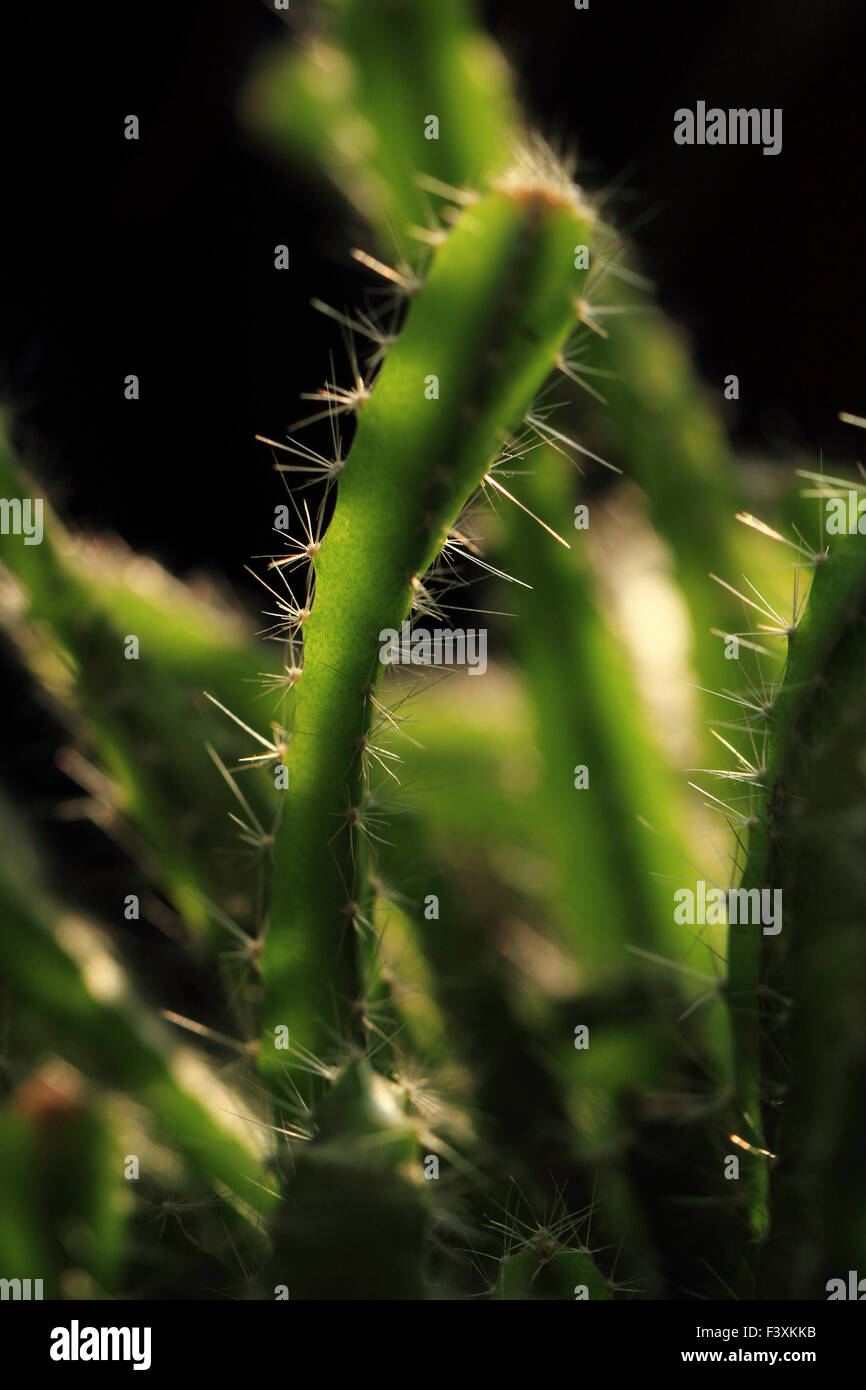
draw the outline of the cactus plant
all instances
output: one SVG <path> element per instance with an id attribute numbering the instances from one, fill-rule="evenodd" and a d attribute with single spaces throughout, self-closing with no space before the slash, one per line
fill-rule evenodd
<path id="1" fill-rule="evenodd" d="M 169 931 L 149 975 L 135 985 L 120 960 L 130 946 L 124 912 L 102 927 L 53 889 L 21 823 L 5 806 L 0 971 L 8 1023 L 0 1146 L 15 1184 L 0 1199 L 1 1265 L 41 1269 L 57 1296 L 492 1300 L 811 1297 L 864 1256 L 859 1148 L 848 1147 L 845 1111 L 862 1080 L 861 979 L 851 964 L 862 885 L 858 675 L 862 667 L 863 568 L 856 537 L 803 555 L 816 570 L 804 622 L 789 623 L 752 587 L 727 578 L 775 529 L 729 525 L 736 495 L 754 504 L 675 331 L 660 314 L 637 315 L 635 262 L 561 159 L 522 126 L 505 62 L 456 0 L 434 6 L 330 0 L 322 26 L 257 75 L 244 104 L 247 122 L 283 154 L 306 157 L 334 181 L 374 238 L 355 258 L 391 295 L 378 309 L 327 309 L 348 337 L 351 378 L 307 393 L 335 448 L 328 456 L 297 432 L 269 442 L 295 521 L 261 577 L 280 666 L 246 621 L 120 549 L 88 545 L 49 512 L 41 546 L 4 536 L 2 608 L 7 634 L 51 713 L 78 749 L 61 760 L 87 792 L 87 812 L 113 834 L 151 895 L 145 917 Z M 646 692 L 634 630 L 618 621 L 604 552 L 606 517 L 623 513 L 636 551 L 662 558 L 657 583 L 683 630 L 667 637 L 667 679 L 701 695 L 681 704 L 687 739 Z M 423 654 L 410 673 L 387 669 L 404 621 L 443 625 L 463 609 L 454 586 L 479 561 L 496 649 L 484 679 L 437 680 Z M 686 931 L 673 912 L 673 891 L 698 868 L 713 880 L 704 833 L 721 810 L 731 830 L 715 844 L 736 854 L 723 888 L 782 890 L 786 908 L 778 937 L 732 920 Z M 696 755 L 712 741 L 699 720 L 721 695 L 729 712 L 723 737 L 738 766 L 714 769 L 747 800 L 689 795 L 680 744 Z M 742 598 L 764 616 L 737 639 L 758 673 L 741 693 L 723 678 Z M 10 497 L 33 487 L 4 440 L 0 486 Z M 230 856 L 212 808 L 217 794 L 244 853 Z M 767 643 L 788 643 L 782 675 L 766 676 Z M 199 1005 L 180 1012 L 176 973 Z M 40 1180 L 57 1193 L 40 1206 Z"/>
<path id="2" fill-rule="evenodd" d="M 855 1000 L 860 997 L 855 940 L 862 886 L 858 849 L 862 771 L 859 685 L 863 654 L 864 559 L 857 534 L 830 538 L 813 550 L 798 540 L 803 566 L 815 570 L 807 604 L 784 622 L 778 635 L 786 649 L 780 676 L 765 680 L 765 702 L 748 711 L 747 724 L 754 765 L 750 786 L 748 846 L 740 887 L 746 893 L 777 896 L 784 910 L 779 929 L 764 935 L 746 926 L 731 924 L 727 989 L 734 1028 L 737 1098 L 760 1177 L 755 1183 L 757 1198 L 769 1206 L 759 1287 L 766 1297 L 822 1298 L 830 1280 L 856 1265 L 860 1253 L 858 1162 L 854 1136 L 841 1119 L 846 1107 L 856 1107 L 862 1056 Z M 839 495 L 820 478 L 819 497 Z"/>

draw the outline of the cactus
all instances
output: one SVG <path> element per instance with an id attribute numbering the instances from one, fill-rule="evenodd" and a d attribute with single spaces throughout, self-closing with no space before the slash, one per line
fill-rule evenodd
<path id="1" fill-rule="evenodd" d="M 562 1300 L 567 1298 L 608 1300 L 613 1297 L 611 1287 L 599 1274 L 590 1252 L 584 1250 L 531 1246 L 504 1257 L 499 1276 L 496 1297 L 503 1300 L 514 1301 L 530 1299 Z"/>
<path id="2" fill-rule="evenodd" d="M 228 765 L 245 751 L 245 739 L 202 697 L 202 689 L 217 688 L 247 723 L 260 717 L 257 682 L 263 661 L 242 618 L 173 580 L 156 563 L 132 555 L 121 545 L 89 543 L 67 531 L 48 506 L 44 509 L 45 536 L 38 547 L 6 544 L 3 559 L 10 578 L 3 606 L 4 623 L 48 700 L 88 758 L 69 759 L 68 769 L 90 795 L 92 814 L 109 832 L 133 836 L 147 862 L 148 877 L 165 893 L 194 937 L 223 938 L 217 914 L 221 899 L 249 897 L 243 926 L 256 929 L 256 872 L 243 873 L 236 859 L 229 867 L 209 813 L 213 768 L 199 753 L 207 741 L 220 761 Z M 5 428 L 0 427 L 0 489 L 7 498 L 28 494 L 34 487 L 16 460 Z M 277 804 L 266 785 L 257 782 L 250 790 L 254 817 L 270 828 Z M 130 635 L 139 643 L 139 659 L 126 660 L 125 647 Z M 98 777 L 86 776 L 94 760 L 100 765 Z"/>
<path id="3" fill-rule="evenodd" d="M 430 603 L 428 574 L 466 502 L 480 485 L 510 495 L 495 473 L 574 326 L 574 304 L 586 273 L 575 269 L 575 247 L 590 239 L 592 216 L 555 162 L 543 152 L 528 152 L 458 219 L 414 294 L 406 321 L 371 390 L 359 389 L 354 405 L 359 421 L 351 452 L 339 469 L 337 502 L 326 535 L 317 548 L 307 592 L 316 596 L 289 615 L 289 636 L 303 632 L 303 673 L 294 703 L 291 744 L 286 757 L 289 782 L 274 848 L 269 929 L 262 957 L 265 1036 L 288 1024 L 294 999 L 304 999 L 307 1025 L 293 1034 L 292 1048 L 328 1057 L 337 1042 L 363 1048 L 367 1041 L 362 960 L 354 939 L 372 908 L 367 865 L 380 839 L 379 792 L 369 786 L 371 760 L 382 762 L 375 726 L 382 634 L 399 629 L 413 605 Z M 280 1054 L 264 1046 L 260 1058 L 267 1074 L 279 1069 Z M 300 1203 L 307 1188 L 299 1177 L 289 1186 L 290 1199 Z"/>
<path id="4" fill-rule="evenodd" d="M 858 753 L 862 736 L 859 685 L 862 662 L 866 567 L 858 535 L 835 537 L 812 552 L 798 540 L 803 562 L 815 570 L 806 605 L 784 625 L 785 660 L 779 679 L 766 682 L 766 705 L 751 712 L 748 723 L 755 768 L 749 813 L 748 852 L 739 887 L 746 892 L 782 895 L 782 931 L 765 936 L 750 925 L 731 924 L 727 989 L 734 1029 L 738 1108 L 747 1128 L 756 1197 L 765 1207 L 760 1225 L 765 1230 L 758 1286 L 765 1298 L 815 1298 L 863 1257 L 858 1153 L 842 1117 L 856 1103 L 862 1072 L 861 1032 L 855 1022 L 862 993 L 857 971 L 856 925 L 863 884 L 859 867 L 861 775 Z M 818 495 L 839 495 L 823 483 Z"/>
<path id="5" fill-rule="evenodd" d="M 523 127 L 504 61 L 455 0 L 424 7 L 390 0 L 329 0 L 318 29 L 256 76 L 244 105 L 248 123 L 280 150 L 326 171 L 377 240 L 355 260 L 385 281 L 392 300 L 376 312 L 327 310 L 346 332 L 352 378 L 313 391 L 313 418 L 331 431 L 331 457 L 296 436 L 270 442 L 297 524 L 262 576 L 279 669 L 244 619 L 128 554 L 74 537 L 51 512 L 39 547 L 4 538 L 2 608 L 6 630 L 37 691 L 76 747 L 61 759 L 151 895 L 149 917 L 172 931 L 141 982 L 122 966 L 127 925 L 73 912 L 5 808 L 0 971 L 8 1020 L 0 1145 L 10 1176 L 0 1202 L 0 1264 L 41 1271 L 61 1297 L 578 1300 L 823 1296 L 824 1283 L 864 1260 L 862 1153 L 845 1123 L 865 1071 L 854 938 L 862 898 L 858 675 L 862 667 L 864 572 L 856 538 L 797 555 L 816 569 L 804 621 L 776 618 L 778 575 L 767 600 L 727 578 L 775 532 L 746 513 L 745 532 L 728 523 L 735 495 L 755 505 L 677 336 L 661 314 L 640 314 L 634 263 L 562 160 Z M 698 717 L 723 695 L 735 795 L 703 798 L 728 818 L 741 890 L 782 888 L 784 931 L 764 939 L 752 925 L 684 932 L 672 913 L 673 887 L 705 864 L 709 813 L 688 800 L 683 748 L 709 746 Z M 603 549 L 606 519 L 624 514 L 636 544 L 670 560 L 664 582 L 683 626 L 668 642 L 669 682 L 693 679 L 702 697 L 681 703 L 685 739 L 643 685 L 638 643 L 616 616 Z M 485 681 L 386 671 L 390 637 L 410 615 L 445 623 L 454 586 L 480 560 L 495 649 Z M 758 657 L 751 691 L 726 690 L 727 649 L 743 597 L 763 613 L 739 670 Z M 12 497 L 32 487 L 5 440 L 0 449 L 0 489 Z M 788 644 L 782 676 L 768 678 L 764 650 L 777 639 Z M 195 1018 L 171 1007 L 185 985 L 196 994 Z M 576 503 L 590 508 L 590 536 L 571 525 Z M 744 1170 L 738 1183 L 724 1171 L 733 1143 Z M 230 826 L 247 857 L 224 855 Z M 619 276 L 618 304 L 600 299 Z"/>
<path id="6" fill-rule="evenodd" d="M 339 496 L 332 521 L 315 559 L 315 601 L 288 617 L 290 635 L 304 631 L 304 667 L 295 702 L 288 789 L 274 851 L 270 928 L 263 960 L 266 1029 L 283 1021 L 286 997 L 300 992 L 307 1002 L 308 1028 L 297 1042 L 321 1053 L 332 1035 L 335 997 L 343 1000 L 343 1026 L 352 1034 L 348 1011 L 360 998 L 360 973 L 353 958 L 352 932 L 362 917 L 366 891 L 359 870 L 377 836 L 376 793 L 367 788 L 370 762 L 375 756 L 375 707 L 383 632 L 398 630 L 413 604 L 424 603 L 426 576 L 464 505 L 480 484 L 505 491 L 494 472 L 573 326 L 573 301 L 584 275 L 574 269 L 574 246 L 589 239 L 590 216 L 555 170 L 531 167 L 508 172 L 493 191 L 465 212 L 438 252 L 367 400 L 358 400 L 358 428 L 350 455 L 339 471 Z"/>

